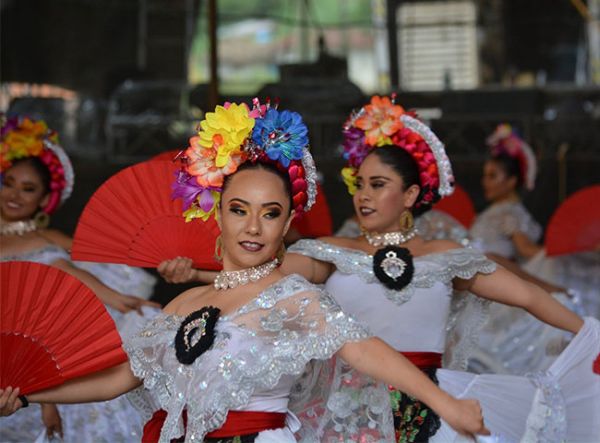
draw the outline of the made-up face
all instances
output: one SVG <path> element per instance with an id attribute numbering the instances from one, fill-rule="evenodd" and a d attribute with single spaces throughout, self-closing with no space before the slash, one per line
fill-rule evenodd
<path id="1" fill-rule="evenodd" d="M 415 184 L 406 189 L 402 178 L 395 169 L 381 161 L 377 155 L 371 154 L 364 160 L 359 169 L 356 179 L 357 190 L 353 197 L 354 208 L 360 224 L 366 231 L 383 233 L 396 231 L 400 230 L 400 217 L 403 212 L 413 206 L 419 193 L 419 187 Z"/>
<path id="2" fill-rule="evenodd" d="M 22 221 L 31 219 L 43 207 L 48 203 L 49 194 L 47 193 L 41 178 L 35 168 L 30 164 L 26 162 L 18 162 L 2 174 L 2 185 L 0 189 L 0 212 L 3 219 L 7 221 Z"/>
<path id="3" fill-rule="evenodd" d="M 275 257 L 283 241 L 284 236 L 289 228 L 294 213 L 290 212 L 290 198 L 281 177 L 270 171 L 261 169 L 247 169 L 235 173 L 228 181 L 222 195 L 220 210 L 219 223 L 222 231 L 223 253 L 223 261 L 224 269 L 230 270 L 243 269 L 259 265 L 269 261 Z"/>
<path id="4" fill-rule="evenodd" d="M 482 180 L 481 182 L 486 200 L 492 202 L 502 200 L 512 195 L 516 192 L 517 184 L 517 178 L 509 176 L 508 175 L 502 165 L 493 160 L 489 160 L 484 164 Z"/>

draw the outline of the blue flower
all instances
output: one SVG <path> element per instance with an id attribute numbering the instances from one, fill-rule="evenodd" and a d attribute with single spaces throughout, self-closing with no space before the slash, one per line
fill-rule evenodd
<path id="1" fill-rule="evenodd" d="M 268 157 L 272 160 L 279 161 L 283 166 L 287 168 L 292 160 L 301 160 L 303 156 L 303 150 L 308 144 L 308 130 L 301 117 L 298 113 L 290 111 L 279 111 L 275 109 L 269 109 L 263 118 L 256 119 L 252 134 L 253 141 L 265 151 Z"/>

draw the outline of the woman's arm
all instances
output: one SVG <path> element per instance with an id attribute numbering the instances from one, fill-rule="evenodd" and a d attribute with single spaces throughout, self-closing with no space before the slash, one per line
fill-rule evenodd
<path id="1" fill-rule="evenodd" d="M 121 312 L 127 312 L 136 308 L 140 312 L 141 306 L 145 305 L 160 308 L 159 304 L 136 297 L 121 294 L 106 286 L 89 273 L 72 265 L 71 263 L 63 259 L 59 259 L 52 263 L 52 266 L 56 267 L 72 275 L 78 279 L 91 289 L 102 302 L 116 309 Z"/>
<path id="2" fill-rule="evenodd" d="M 475 400 L 458 400 L 442 390 L 429 379 L 426 375 L 403 356 L 378 338 L 372 338 L 358 342 L 346 343 L 337 354 L 355 369 L 399 390 L 419 399 L 425 403 L 459 433 L 473 436 L 475 434 L 489 435 L 489 431 L 485 428 L 479 403 Z"/>
<path id="3" fill-rule="evenodd" d="M 198 269 L 193 268 L 193 263 L 192 259 L 185 257 L 177 257 L 175 258 L 161 262 L 157 268 L 158 272 L 167 283 L 184 283 L 197 282 L 205 284 L 209 284 L 213 282 L 218 272 Z"/>
<path id="4" fill-rule="evenodd" d="M 468 290 L 481 297 L 509 305 L 523 308 L 540 320 L 555 327 L 575 333 L 583 326 L 583 320 L 579 316 L 565 307 L 548 293 L 536 285 L 525 281 L 506 269 L 500 267 L 494 272 L 488 275 L 480 274 L 469 280 L 455 279 L 455 288 L 461 290 Z"/>
<path id="5" fill-rule="evenodd" d="M 104 401 L 110 400 L 130 391 L 141 385 L 142 381 L 133 375 L 128 362 L 84 377 L 70 380 L 59 386 L 27 395 L 27 401 L 34 403 L 54 403 L 65 404 Z M 18 391 L 9 388 L 0 391 L 0 416 L 9 415 L 21 407 L 22 403 L 18 397 Z"/>
<path id="6" fill-rule="evenodd" d="M 333 272 L 335 270 L 335 266 L 330 263 L 317 260 L 307 256 L 295 253 L 287 253 L 280 268 L 285 274 L 297 274 L 301 275 L 311 282 L 317 284 L 321 284 L 325 282 Z"/>
<path id="7" fill-rule="evenodd" d="M 486 256 L 490 259 L 501 265 L 522 279 L 534 284 L 540 287 L 547 292 L 567 292 L 566 288 L 561 287 L 540 279 L 525 271 L 516 263 L 502 256 L 491 253 L 486 253 Z"/>
<path id="8" fill-rule="evenodd" d="M 532 257 L 538 253 L 542 248 L 541 246 L 531 241 L 524 233 L 517 231 L 512 236 L 512 240 L 515 247 L 517 251 L 520 256 L 528 259 Z"/>

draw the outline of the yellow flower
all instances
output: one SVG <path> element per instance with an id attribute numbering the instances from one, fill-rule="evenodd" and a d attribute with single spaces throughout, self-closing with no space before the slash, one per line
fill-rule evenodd
<path id="1" fill-rule="evenodd" d="M 350 194 L 353 195 L 355 194 L 357 189 L 356 184 L 356 176 L 357 170 L 352 167 L 346 167 L 341 170 L 341 174 Z"/>
<path id="2" fill-rule="evenodd" d="M 206 114 L 206 118 L 200 124 L 201 129 L 199 133 L 199 145 L 207 149 L 212 149 L 216 150 L 215 166 L 221 168 L 228 164 L 228 160 L 232 155 L 241 153 L 241 148 L 244 141 L 250 134 L 254 126 L 255 120 L 249 116 L 248 107 L 244 104 L 237 104 L 233 103 L 226 106 L 217 106 L 214 112 L 210 112 Z"/>
<path id="3" fill-rule="evenodd" d="M 214 205 L 212 207 L 209 211 L 204 211 L 199 205 L 195 204 L 183 213 L 186 222 L 190 222 L 194 219 L 199 218 L 205 222 L 206 222 L 214 212 L 216 218 L 217 212 L 216 210 L 219 205 L 221 197 L 221 193 L 217 191 L 210 191 L 214 201 Z"/>

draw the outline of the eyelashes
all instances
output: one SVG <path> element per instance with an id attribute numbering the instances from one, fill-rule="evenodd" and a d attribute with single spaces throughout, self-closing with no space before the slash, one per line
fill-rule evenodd
<path id="1" fill-rule="evenodd" d="M 268 219 L 275 219 L 281 217 L 282 211 L 278 209 L 268 209 L 264 211 L 260 215 Z M 242 216 L 246 215 L 248 212 L 247 210 L 239 206 L 235 205 L 229 207 L 229 211 L 234 214 Z"/>
<path id="2" fill-rule="evenodd" d="M 271 219 L 275 219 L 281 216 L 281 211 L 279 210 L 271 210 L 264 214 L 264 215 L 266 218 Z"/>

